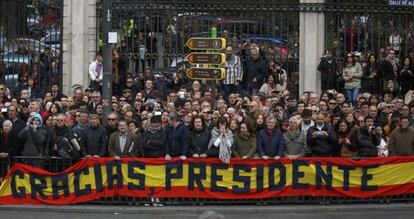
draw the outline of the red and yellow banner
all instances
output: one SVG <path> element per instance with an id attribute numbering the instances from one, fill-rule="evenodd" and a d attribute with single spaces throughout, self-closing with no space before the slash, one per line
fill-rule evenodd
<path id="1" fill-rule="evenodd" d="M 17 163 L 13 165 L 0 188 L 0 204 L 70 204 L 90 201 L 103 197 L 120 196 L 149 197 L 187 197 L 229 199 L 260 199 L 281 196 L 332 196 L 365 198 L 399 194 L 414 193 L 414 157 L 366 158 L 358 161 L 339 158 L 310 158 L 294 160 L 285 159 L 277 160 L 250 160 L 232 159 L 229 165 L 221 163 L 218 159 L 189 159 L 185 161 L 175 160 L 130 158 L 119 160 L 115 160 L 111 158 L 87 159 L 83 160 L 60 173 L 51 173 L 41 169 Z"/>

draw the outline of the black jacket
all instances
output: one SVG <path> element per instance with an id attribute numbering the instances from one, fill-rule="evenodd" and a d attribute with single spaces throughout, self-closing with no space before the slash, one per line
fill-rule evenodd
<path id="1" fill-rule="evenodd" d="M 170 155 L 171 157 L 182 156 L 187 156 L 188 149 L 188 145 L 189 133 L 188 128 L 183 122 L 179 122 L 181 123 L 175 128 L 171 127 L 173 126 L 168 126 L 166 130 L 167 139 L 167 143 L 166 154 Z"/>
<path id="2" fill-rule="evenodd" d="M 211 133 L 206 126 L 202 130 L 196 131 L 198 130 L 193 130 L 190 132 L 189 143 L 189 151 L 190 155 L 197 154 L 202 154 L 206 153 L 211 136 Z"/>
<path id="3" fill-rule="evenodd" d="M 351 143 L 353 147 L 358 149 L 359 153 L 359 156 L 364 157 L 377 157 L 378 154 L 376 145 L 380 145 L 380 139 L 377 135 L 373 134 L 372 133 L 371 135 L 367 129 L 357 129 L 352 133 L 351 134 Z"/>
<path id="4" fill-rule="evenodd" d="M 0 132 L 0 152 L 4 152 L 9 154 L 9 156 L 13 156 L 18 155 L 19 148 L 17 148 L 16 141 L 17 139 L 12 136 L 10 132 L 7 138 L 5 134 L 6 133 Z M 5 140 L 7 139 L 7 141 Z"/>
<path id="5" fill-rule="evenodd" d="M 59 147 L 60 144 L 63 138 L 67 138 L 70 141 L 75 138 L 75 137 L 71 129 L 70 128 L 66 126 L 61 128 L 57 127 L 50 129 L 51 133 L 51 137 L 49 149 L 50 153 L 49 152 L 50 156 L 53 156 L 60 157 L 59 153 L 58 152 L 60 148 Z"/>
<path id="6" fill-rule="evenodd" d="M 83 144 L 82 154 L 83 156 L 88 155 L 97 155 L 101 157 L 105 157 L 107 155 L 107 151 L 108 137 L 106 133 L 106 129 L 101 126 L 97 126 L 99 127 L 88 127 L 83 130 L 84 137 L 82 146 Z"/>
<path id="7" fill-rule="evenodd" d="M 165 156 L 166 146 L 167 146 L 166 142 L 167 138 L 165 130 L 162 127 L 160 130 L 153 132 L 149 130 L 145 130 L 141 136 L 141 145 L 144 151 L 144 153 L 145 157 L 152 158 L 163 157 Z"/>
<path id="8" fill-rule="evenodd" d="M 316 125 L 313 126 L 308 129 L 307 134 L 307 143 L 312 152 L 312 156 L 319 157 L 325 157 L 334 156 L 335 153 L 337 148 L 337 141 L 336 134 L 332 126 L 326 124 L 322 127 L 322 131 L 324 131 L 328 133 L 327 137 L 318 136 L 315 138 L 312 137 L 312 135 L 315 131 L 319 131 Z"/>
<path id="9" fill-rule="evenodd" d="M 257 60 L 254 60 L 250 58 L 246 61 L 245 69 L 243 77 L 243 85 L 249 87 L 256 89 L 259 89 L 261 85 L 262 85 L 264 80 L 267 76 L 268 74 L 268 70 L 266 62 L 263 59 L 261 55 Z M 253 82 L 254 78 L 256 78 L 256 82 Z"/>
<path id="10" fill-rule="evenodd" d="M 334 82 L 336 79 L 337 70 L 337 66 L 336 63 L 334 59 L 329 57 L 322 57 L 317 69 L 318 70 L 321 72 L 321 78 L 323 82 Z"/>

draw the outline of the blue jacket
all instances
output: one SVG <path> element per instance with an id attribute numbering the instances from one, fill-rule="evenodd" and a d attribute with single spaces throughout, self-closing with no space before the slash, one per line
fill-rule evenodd
<path id="1" fill-rule="evenodd" d="M 258 154 L 260 157 L 265 155 L 271 157 L 279 156 L 283 156 L 283 152 L 285 147 L 285 144 L 283 135 L 280 130 L 274 128 L 271 139 L 269 137 L 267 133 L 267 129 L 263 129 L 258 132 L 257 139 L 257 146 Z"/>
<path id="2" fill-rule="evenodd" d="M 183 156 L 187 156 L 188 149 L 189 133 L 187 126 L 182 122 L 180 122 L 180 124 L 174 129 L 171 125 L 166 128 L 167 141 L 167 145 L 165 153 L 167 156 L 167 154 L 171 156 L 172 157 Z"/>

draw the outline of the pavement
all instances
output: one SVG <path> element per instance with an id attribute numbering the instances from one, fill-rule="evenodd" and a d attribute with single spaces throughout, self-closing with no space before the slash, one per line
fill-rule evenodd
<path id="1" fill-rule="evenodd" d="M 154 207 L 132 206 L 81 205 L 54 206 L 44 205 L 18 205 L 10 205 L 0 206 L 0 218 L 27 219 L 54 218 L 63 219 L 67 218 L 76 219 L 86 218 L 90 219 L 95 218 L 99 219 L 114 218 L 166 218 L 171 219 L 178 218 L 182 219 L 197 218 L 204 212 L 209 211 L 217 212 L 227 219 L 242 219 L 246 218 L 275 219 L 300 219 L 304 218 L 333 219 L 345 219 L 350 218 L 355 219 L 359 218 L 366 219 L 388 219 L 392 218 L 405 219 L 414 219 L 414 203 L 401 203 L 399 204 L 362 204 L 332 205 L 292 205 L 270 206 L 172 206 Z"/>

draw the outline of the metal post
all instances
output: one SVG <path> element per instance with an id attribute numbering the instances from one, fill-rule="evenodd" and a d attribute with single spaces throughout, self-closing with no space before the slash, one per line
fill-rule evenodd
<path id="1" fill-rule="evenodd" d="M 112 110 L 112 50 L 111 45 L 108 41 L 108 34 L 112 29 L 112 14 L 111 10 L 112 6 L 112 0 L 103 0 L 103 11 L 104 17 L 102 25 L 103 35 L 103 78 L 102 97 L 103 113 L 104 111 L 103 118 L 103 125 L 107 125 L 107 116 Z"/>

